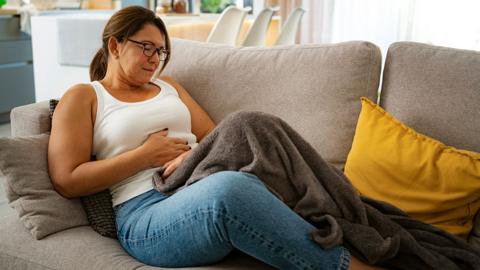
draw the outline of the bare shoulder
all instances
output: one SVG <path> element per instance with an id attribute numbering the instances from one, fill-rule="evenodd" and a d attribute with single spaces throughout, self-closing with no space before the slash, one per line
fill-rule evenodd
<path id="1" fill-rule="evenodd" d="M 59 115 L 68 115 L 72 117 L 79 116 L 79 113 L 88 115 L 92 113 L 92 108 L 96 108 L 96 96 L 95 92 L 90 84 L 77 84 L 68 89 L 62 97 L 59 102 L 55 110 L 54 117 L 59 117 Z"/>
<path id="2" fill-rule="evenodd" d="M 90 84 L 76 84 L 67 90 L 63 96 L 62 96 L 61 100 L 74 100 L 78 102 L 95 99 L 96 97 L 95 93 Z"/>

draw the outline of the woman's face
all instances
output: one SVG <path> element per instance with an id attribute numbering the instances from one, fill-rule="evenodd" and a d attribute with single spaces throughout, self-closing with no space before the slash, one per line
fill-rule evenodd
<path id="1" fill-rule="evenodd" d="M 164 36 L 156 26 L 152 24 L 146 24 L 136 33 L 123 41 L 123 42 L 119 44 L 119 60 L 121 71 L 126 78 L 128 80 L 136 84 L 143 84 L 149 82 L 155 71 L 160 64 L 163 64 L 158 55 L 157 49 L 165 50 L 165 43 Z"/>

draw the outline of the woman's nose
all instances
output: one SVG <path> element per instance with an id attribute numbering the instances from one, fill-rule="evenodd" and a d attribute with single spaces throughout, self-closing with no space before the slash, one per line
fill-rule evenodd
<path id="1" fill-rule="evenodd" d="M 149 62 L 154 63 L 159 63 L 160 61 L 160 57 L 158 53 L 154 53 L 151 57 L 148 58 Z"/>

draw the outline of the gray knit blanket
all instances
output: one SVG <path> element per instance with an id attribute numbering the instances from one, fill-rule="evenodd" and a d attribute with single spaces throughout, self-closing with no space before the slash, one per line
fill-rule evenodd
<path id="1" fill-rule="evenodd" d="M 323 247 L 328 248 L 338 245 L 343 245 L 356 257 L 370 264 L 395 269 L 480 269 L 480 252 L 461 239 L 432 226 L 413 219 L 397 208 L 386 203 L 359 196 L 343 173 L 323 160 L 313 147 L 285 122 L 274 116 L 258 112 L 239 112 L 226 117 L 199 145 L 176 171 L 166 179 L 161 179 L 162 171 L 157 172 L 153 179 L 155 189 L 163 193 L 171 194 L 215 172 L 228 170 L 252 173 L 259 177 L 273 193 L 297 213 L 314 225 L 318 229 L 311 234 L 313 240 Z"/>

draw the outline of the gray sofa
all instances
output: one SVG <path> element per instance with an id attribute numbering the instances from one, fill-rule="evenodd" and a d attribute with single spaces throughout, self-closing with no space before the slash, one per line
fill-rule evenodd
<path id="1" fill-rule="evenodd" d="M 353 139 L 357 118 L 361 108 L 360 97 L 365 96 L 372 100 L 378 100 L 385 109 L 416 130 L 459 148 L 480 152 L 480 141 L 477 134 L 480 129 L 480 53 L 406 42 L 396 43 L 390 47 L 385 63 L 380 98 L 376 97 L 380 86 L 381 54 L 377 46 L 367 42 L 351 42 L 329 45 L 307 45 L 291 47 L 263 48 L 236 48 L 174 39 L 172 59 L 164 73 L 177 79 L 217 122 L 229 113 L 240 110 L 258 110 L 274 114 L 284 119 L 300 132 L 326 159 L 338 167 L 343 167 Z M 115 240 L 100 236 L 88 226 L 75 227 L 52 234 L 40 240 L 35 240 L 16 215 L 12 214 L 0 221 L 0 269 L 161 269 L 144 265 L 127 255 Z M 41 102 L 16 108 L 11 113 L 12 136 L 24 136 L 48 132 L 50 128 L 48 113 L 48 102 Z M 272 269 L 263 263 L 237 251 L 218 264 L 187 269 Z M 479 221 L 468 240 L 475 245 L 480 234 Z"/>

